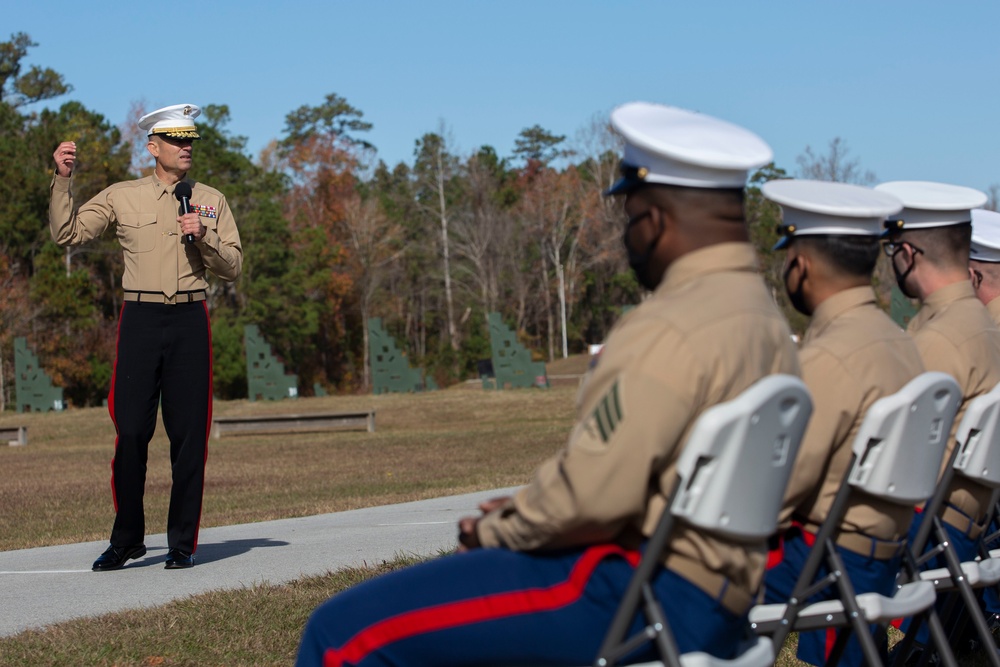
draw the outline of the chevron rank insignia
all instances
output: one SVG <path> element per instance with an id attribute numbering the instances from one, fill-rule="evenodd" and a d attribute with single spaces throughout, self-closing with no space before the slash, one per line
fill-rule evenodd
<path id="1" fill-rule="evenodd" d="M 618 425 L 623 421 L 623 414 L 619 392 L 619 385 L 617 381 L 599 402 L 592 415 L 603 443 L 607 444 Z"/>
<path id="2" fill-rule="evenodd" d="M 200 217 L 217 218 L 217 214 L 216 207 L 207 205 L 190 204 L 190 211 L 197 213 Z"/>

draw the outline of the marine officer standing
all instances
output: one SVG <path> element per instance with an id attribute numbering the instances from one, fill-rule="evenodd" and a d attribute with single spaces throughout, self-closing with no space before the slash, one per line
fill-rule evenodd
<path id="1" fill-rule="evenodd" d="M 79 207 L 72 194 L 72 176 L 76 152 L 75 142 L 63 142 L 54 151 L 56 169 L 50 190 L 49 224 L 52 237 L 59 245 L 82 245 L 113 227 L 124 253 L 124 303 L 120 315 L 114 371 L 108 401 L 109 412 L 117 430 L 111 484 L 116 515 L 108 549 L 92 564 L 95 571 L 115 570 L 146 553 L 143 497 L 149 443 L 155 428 L 158 403 L 170 445 L 172 484 L 167 523 L 167 569 L 191 568 L 197 546 L 212 407 L 212 355 L 209 316 L 206 300 L 207 270 L 226 281 L 238 279 L 242 265 L 242 249 L 236 224 L 225 197 L 218 190 L 186 178 L 193 160 L 193 142 L 199 138 L 194 121 L 201 111 L 196 105 L 182 104 L 160 109 L 142 117 L 137 124 L 149 136 L 146 148 L 155 161 L 154 172 L 145 178 L 113 184 Z"/>

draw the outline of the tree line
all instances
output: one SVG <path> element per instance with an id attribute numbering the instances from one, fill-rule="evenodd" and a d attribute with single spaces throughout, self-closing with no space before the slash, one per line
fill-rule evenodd
<path id="1" fill-rule="evenodd" d="M 372 125 L 344 98 L 332 92 L 317 106 L 304 105 L 287 113 L 284 131 L 254 159 L 246 151 L 247 140 L 228 131 L 229 111 L 225 104 L 203 105 L 191 176 L 224 192 L 235 214 L 244 250 L 244 276 L 232 284 L 210 278 L 209 303 L 213 328 L 215 394 L 220 400 L 247 397 L 243 325 L 256 323 L 274 350 L 299 377 L 300 394 L 309 395 L 316 384 L 337 392 L 367 391 L 370 386 L 366 320 L 378 316 L 408 354 L 411 365 L 423 367 L 442 386 L 476 375 L 476 361 L 490 356 L 486 314 L 497 310 L 538 359 L 555 360 L 603 340 L 625 305 L 639 303 L 643 293 L 628 268 L 620 241 L 625 222 L 619 204 L 600 195 L 616 178 L 620 148 L 604 117 L 596 117 L 570 140 L 536 125 L 521 131 L 509 156 L 485 145 L 463 155 L 456 150 L 444 123 L 415 140 L 412 161 L 386 165 L 365 137 Z M 106 397 L 113 366 L 117 318 L 121 305 L 122 255 L 112 232 L 83 247 L 64 249 L 50 241 L 47 217 L 53 150 L 61 140 L 74 140 L 78 148 L 74 189 L 81 204 L 113 182 L 147 175 L 153 168 L 135 121 L 148 110 L 135 103 L 120 128 L 76 101 L 38 110 L 39 102 L 70 95 L 72 88 L 55 70 L 25 64 L 31 38 L 18 32 L 0 46 L 0 409 L 11 403 L 14 337 L 25 336 L 71 406 L 99 405 Z M 805 324 L 787 303 L 780 275 L 782 256 L 772 253 L 779 210 L 760 196 L 760 185 L 788 173 L 772 163 L 753 174 L 747 191 L 747 216 L 768 284 L 796 329 Z M 828 154 L 799 156 L 799 174 L 833 180 L 875 178 L 847 156 L 846 144 L 835 138 Z"/>

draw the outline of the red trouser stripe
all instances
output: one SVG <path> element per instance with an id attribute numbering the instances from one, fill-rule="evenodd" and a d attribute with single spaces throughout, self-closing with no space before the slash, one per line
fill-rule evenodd
<path id="1" fill-rule="evenodd" d="M 108 398 L 108 404 L 109 414 L 115 427 L 116 432 L 115 447 L 115 454 L 117 454 L 118 442 L 118 428 L 115 413 L 115 380 L 117 376 L 117 367 L 119 355 L 120 335 L 122 319 L 124 315 L 124 302 L 120 312 L 116 333 L 115 358 L 113 369 L 110 388 Z M 113 504 L 114 509 L 117 515 L 118 507 L 117 497 L 115 489 L 114 468 L 114 455 L 111 462 L 111 488 Z"/>
<path id="2" fill-rule="evenodd" d="M 362 630 L 341 647 L 328 649 L 324 655 L 324 667 L 341 667 L 346 664 L 357 664 L 369 654 L 391 643 L 421 634 L 523 614 L 548 611 L 568 605 L 579 599 L 596 567 L 604 558 L 614 555 L 621 556 L 635 567 L 641 557 L 637 551 L 628 551 L 616 545 L 599 545 L 586 550 L 574 566 L 567 580 L 549 587 L 499 593 L 461 601 L 446 603 L 401 614 L 381 621 Z"/>
<path id="3" fill-rule="evenodd" d="M 784 557 L 784 534 L 780 534 L 778 540 L 778 545 L 776 548 L 769 550 L 766 563 L 766 569 L 770 569 L 780 564 Z M 806 531 L 803 524 L 797 521 L 792 521 L 791 528 L 797 528 L 800 532 L 806 545 L 810 547 L 814 546 L 816 537 L 813 533 Z"/>
<path id="4" fill-rule="evenodd" d="M 207 466 L 208 452 L 213 416 L 214 376 L 213 370 L 214 366 L 214 360 L 212 342 L 212 333 L 207 301 L 202 302 L 205 313 L 208 341 L 208 353 L 209 357 L 208 370 L 208 385 L 209 389 L 203 467 Z M 193 550 L 197 550 L 198 542 L 200 531 L 200 524 L 203 507 L 204 487 L 204 476 L 203 474 L 201 496 L 202 502 L 199 508 L 199 514 L 195 530 Z"/>
<path id="5" fill-rule="evenodd" d="M 837 639 L 838 633 L 837 628 L 827 627 L 825 633 L 824 659 L 828 659 L 833 649 Z"/>

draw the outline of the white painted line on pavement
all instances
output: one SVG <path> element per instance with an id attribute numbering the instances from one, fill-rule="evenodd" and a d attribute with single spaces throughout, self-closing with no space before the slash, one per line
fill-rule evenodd
<path id="1" fill-rule="evenodd" d="M 0 571 L 0 575 L 23 574 L 64 574 L 75 573 L 92 572 L 92 569 L 83 569 L 79 570 L 59 570 L 37 571 Z"/>
<path id="2" fill-rule="evenodd" d="M 377 524 L 375 525 L 381 527 L 392 526 L 398 526 L 421 525 L 432 525 L 451 524 L 456 522 L 450 520 L 445 521 L 438 521 L 416 522 L 388 523 L 383 523 Z"/>

